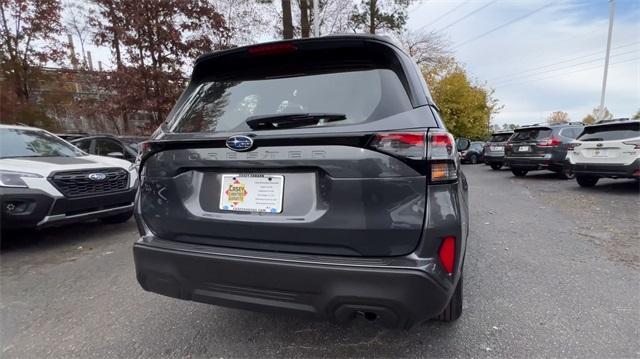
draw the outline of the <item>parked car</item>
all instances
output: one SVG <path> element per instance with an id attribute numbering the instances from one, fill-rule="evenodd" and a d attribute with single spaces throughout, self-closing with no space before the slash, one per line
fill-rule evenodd
<path id="1" fill-rule="evenodd" d="M 135 146 L 115 136 L 109 135 L 93 135 L 82 138 L 73 140 L 70 142 L 87 153 L 99 156 L 106 156 L 124 159 L 130 162 L 134 162 L 138 153 L 137 146 L 137 141 Z"/>
<path id="2" fill-rule="evenodd" d="M 497 132 L 493 133 L 487 144 L 484 147 L 484 160 L 486 164 L 490 165 L 493 170 L 498 170 L 502 168 L 505 164 L 505 147 L 509 139 L 513 135 L 513 131 L 505 131 L 501 132 Z"/>
<path id="3" fill-rule="evenodd" d="M 189 84 L 165 124 L 143 148 L 140 160 L 142 180 L 136 212 L 141 238 L 133 245 L 137 279 L 145 290 L 177 298 L 246 309 L 296 312 L 333 321 L 344 322 L 359 314 L 388 326 L 407 327 L 433 317 L 446 321 L 456 320 L 462 312 L 463 267 L 469 222 L 467 182 L 460 168 L 453 136 L 447 132 L 414 61 L 396 45 L 380 36 L 346 35 L 275 42 L 215 52 L 198 58 Z"/>
<path id="4" fill-rule="evenodd" d="M 55 135 L 67 141 L 72 141 L 81 138 L 89 136 L 89 134 L 88 133 L 79 132 L 75 133 L 63 133 L 57 134 Z"/>
<path id="5" fill-rule="evenodd" d="M 137 172 L 130 163 L 123 160 L 89 155 L 47 131 L 32 127 L 0 125 L 0 187 L 1 223 L 3 229 L 14 228 L 38 228 L 98 218 L 107 223 L 126 222 L 132 216 L 134 199 L 136 192 Z"/>
<path id="6" fill-rule="evenodd" d="M 609 122 L 585 127 L 583 132 L 570 146 L 567 158 L 575 175 L 579 185 L 585 187 L 591 187 L 596 185 L 600 178 L 631 178 L 640 179 L 640 120 Z"/>
<path id="7" fill-rule="evenodd" d="M 466 150 L 460 152 L 460 159 L 462 163 L 466 163 L 475 164 L 479 163 L 484 162 L 484 142 L 473 141 L 475 142 L 471 142 L 470 147 Z"/>
<path id="8" fill-rule="evenodd" d="M 581 133 L 584 127 L 581 123 L 569 123 L 571 124 L 541 125 L 525 126 L 515 130 L 513 135 L 509 140 L 505 148 L 506 162 L 515 176 L 525 176 L 529 171 L 538 170 L 549 170 L 558 173 L 560 178 L 569 179 L 574 177 L 569 165 L 567 166 L 565 160 L 569 144 Z"/>

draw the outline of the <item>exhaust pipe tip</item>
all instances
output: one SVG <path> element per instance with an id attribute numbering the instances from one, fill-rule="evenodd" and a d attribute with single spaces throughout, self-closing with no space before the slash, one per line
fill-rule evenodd
<path id="1" fill-rule="evenodd" d="M 361 312 L 361 311 L 357 313 L 367 320 L 367 321 L 372 322 L 376 321 L 378 318 L 378 314 L 374 312 L 369 311 Z"/>

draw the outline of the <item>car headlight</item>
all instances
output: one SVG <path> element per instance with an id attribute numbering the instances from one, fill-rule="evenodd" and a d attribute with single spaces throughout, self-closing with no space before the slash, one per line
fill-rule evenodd
<path id="1" fill-rule="evenodd" d="M 31 173 L 19 172 L 14 171 L 0 170 L 0 187 L 17 187 L 26 188 L 29 186 L 24 182 L 23 178 L 43 178 L 40 175 Z"/>

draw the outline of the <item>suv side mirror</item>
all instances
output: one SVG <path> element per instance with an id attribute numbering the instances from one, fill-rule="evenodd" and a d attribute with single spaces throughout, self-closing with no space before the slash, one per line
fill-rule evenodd
<path id="1" fill-rule="evenodd" d="M 465 151 L 470 148 L 471 142 L 471 141 L 467 139 L 458 139 L 456 142 L 457 150 L 458 152 Z"/>
<path id="2" fill-rule="evenodd" d="M 125 155 L 121 152 L 111 152 L 107 154 L 108 157 L 112 157 L 122 159 L 126 158 L 125 157 Z"/>

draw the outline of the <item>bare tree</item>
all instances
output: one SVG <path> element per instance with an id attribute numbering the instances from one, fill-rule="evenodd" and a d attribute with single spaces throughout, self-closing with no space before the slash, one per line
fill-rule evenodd
<path id="1" fill-rule="evenodd" d="M 448 48 L 446 41 L 443 39 L 442 35 L 436 32 L 417 32 L 406 30 L 396 37 L 398 41 L 402 46 L 415 61 L 419 66 L 434 66 L 442 62 L 442 60 L 451 56 L 451 52 Z"/>
<path id="2" fill-rule="evenodd" d="M 292 39 L 294 35 L 293 32 L 293 24 L 292 15 L 291 0 L 281 0 L 282 12 L 282 22 L 283 28 L 282 35 L 284 39 Z"/>
<path id="3" fill-rule="evenodd" d="M 85 43 L 92 35 L 91 26 L 88 19 L 90 18 L 90 11 L 84 6 L 78 3 L 70 2 L 66 2 L 64 6 L 67 13 L 65 25 L 66 28 L 79 42 L 82 55 L 83 65 L 88 66 L 85 47 Z"/>

